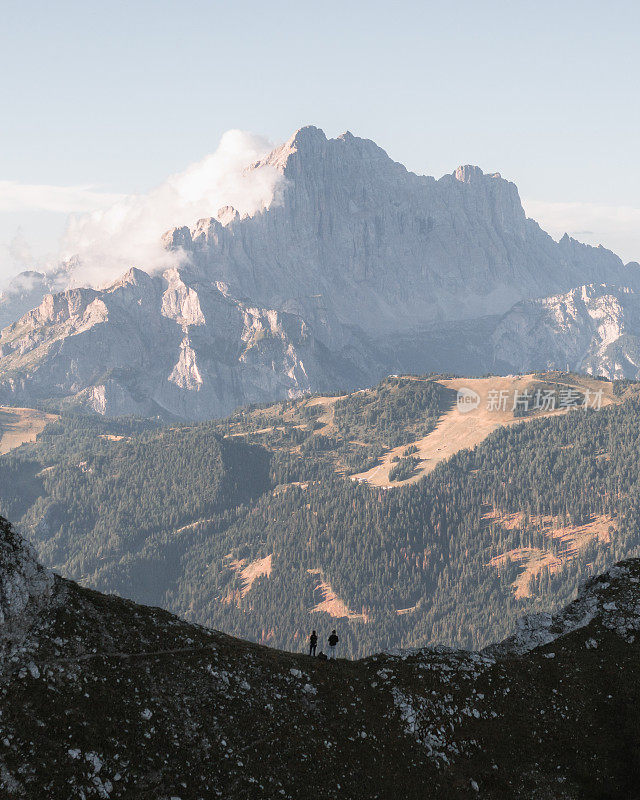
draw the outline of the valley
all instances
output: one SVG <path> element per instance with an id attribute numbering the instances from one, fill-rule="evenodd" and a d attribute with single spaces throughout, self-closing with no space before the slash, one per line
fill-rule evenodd
<path id="1" fill-rule="evenodd" d="M 84 585 L 169 609 L 194 621 L 286 649 L 301 650 L 309 628 L 340 625 L 346 654 L 358 657 L 383 648 L 441 643 L 478 648 L 503 636 L 521 613 L 570 601 L 580 580 L 618 559 L 640 553 L 636 527 L 636 478 L 640 464 L 637 385 L 554 372 L 497 378 L 457 379 L 446 376 L 391 376 L 374 388 L 352 393 L 290 400 L 242 409 L 227 418 L 204 423 L 168 425 L 158 420 L 115 420 L 64 413 L 49 423 L 36 439 L 0 456 L 0 512 L 13 518 L 48 566 Z M 550 398 L 572 397 L 576 409 L 512 409 L 514 391 Z M 456 400 L 462 387 L 477 393 L 477 407 L 462 414 Z M 491 391 L 510 400 L 494 411 L 487 408 Z M 601 391 L 600 408 L 581 408 L 586 397 Z M 410 472 L 390 481 L 389 473 L 398 468 Z"/>
<path id="2" fill-rule="evenodd" d="M 2 13 L 3 111 L 0 187 L 0 800 L 640 800 L 640 163 L 637 159 L 640 3 L 293 3 L 288 2 L 62 3 L 14 3 Z"/>

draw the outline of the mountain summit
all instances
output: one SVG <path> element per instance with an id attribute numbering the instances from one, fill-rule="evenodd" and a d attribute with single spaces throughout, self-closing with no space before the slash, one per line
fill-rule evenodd
<path id="1" fill-rule="evenodd" d="M 245 217 L 227 205 L 217 215 L 168 231 L 162 239 L 178 266 L 150 277 L 140 270 L 101 290 L 73 289 L 45 297 L 40 305 L 4 330 L 0 338 L 0 402 L 25 402 L 47 399 L 83 406 L 104 413 L 164 413 L 189 419 L 222 415 L 238 405 L 314 391 L 356 387 L 374 382 L 387 372 L 440 370 L 477 371 L 510 366 L 507 348 L 497 346 L 491 336 L 500 318 L 517 304 L 547 296 L 559 296 L 587 283 L 632 287 L 638 275 L 607 249 L 589 247 L 565 236 L 558 244 L 525 215 L 515 184 L 473 166 L 463 166 L 437 180 L 409 172 L 373 142 L 347 133 L 330 140 L 316 127 L 305 127 L 259 162 L 247 165 L 246 170 L 275 169 L 281 176 L 263 210 Z"/>
<path id="2" fill-rule="evenodd" d="M 297 132 L 290 140 L 252 168 L 275 166 L 285 179 L 280 202 L 274 202 L 263 214 L 219 226 L 216 220 L 202 220 L 193 228 L 178 228 L 168 235 L 167 244 L 184 249 L 204 276 L 222 278 L 237 297 L 250 297 L 264 307 L 282 307 L 315 321 L 321 307 L 343 324 L 357 325 L 368 337 L 410 329 L 437 321 L 452 320 L 505 312 L 518 300 L 564 291 L 587 282 L 618 283 L 627 277 L 623 264 L 615 255 L 568 240 L 557 244 L 524 214 L 516 186 L 497 175 L 485 175 L 479 167 L 464 166 L 438 180 L 410 173 L 371 141 L 348 134 L 329 140 L 320 129 L 308 127 Z"/>

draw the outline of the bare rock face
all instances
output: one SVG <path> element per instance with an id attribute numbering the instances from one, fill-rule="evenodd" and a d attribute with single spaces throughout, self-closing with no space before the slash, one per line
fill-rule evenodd
<path id="1" fill-rule="evenodd" d="M 200 419 L 223 414 L 238 405 L 307 393 L 315 386 L 327 387 L 346 378 L 301 318 L 289 313 L 242 303 L 228 295 L 224 287 L 192 277 L 187 271 L 169 270 L 162 276 L 151 276 L 135 268 L 106 290 L 75 289 L 46 297 L 40 305 L 2 333 L 0 348 L 4 370 L 3 398 L 55 398 L 81 405 L 102 414 L 168 414 L 182 418 Z"/>
<path id="2" fill-rule="evenodd" d="M 372 383 L 388 372 L 437 370 L 482 371 L 501 365 L 531 367 L 534 360 L 579 359 L 589 369 L 607 368 L 601 360 L 604 340 L 590 310 L 565 326 L 552 311 L 553 299 L 587 283 L 640 287 L 639 270 L 603 248 L 591 248 L 565 236 L 558 244 L 525 215 L 515 185 L 478 167 L 464 166 L 438 180 L 410 173 L 373 142 L 346 134 L 330 140 L 318 128 L 306 127 L 248 171 L 268 167 L 282 176 L 269 207 L 249 218 L 228 205 L 192 226 L 171 229 L 162 240 L 181 266 L 152 277 L 135 268 L 105 290 L 73 289 L 48 296 L 0 335 L 0 402 L 27 402 L 51 398 L 109 414 L 168 414 L 184 418 L 204 418 L 226 413 L 242 404 Z"/>
<path id="3" fill-rule="evenodd" d="M 177 228 L 166 236 L 167 245 L 183 249 L 203 274 L 223 280 L 235 296 L 250 297 L 263 306 L 282 308 L 299 314 L 312 323 L 357 325 L 368 337 L 394 334 L 437 321 L 462 319 L 506 312 L 518 300 L 555 293 L 592 280 L 618 282 L 626 272 L 623 263 L 611 252 L 583 245 L 568 238 L 558 244 L 525 216 L 515 185 L 495 174 L 485 175 L 479 167 L 464 166 L 439 180 L 410 173 L 372 142 L 346 134 L 328 141 L 321 130 L 307 127 L 253 168 L 269 165 L 281 171 L 284 181 L 281 203 L 274 203 L 266 212 L 246 219 L 223 217 L 200 221 L 193 229 Z"/>
<path id="4" fill-rule="evenodd" d="M 24 614 L 30 603 L 36 602 L 51 593 L 54 580 L 53 575 L 36 561 L 35 554 L 27 543 L 13 531 L 5 519 L 0 516 L 0 637 L 13 620 Z"/>
<path id="5" fill-rule="evenodd" d="M 483 654 L 494 657 L 503 657 L 507 655 L 521 655 L 587 628 L 595 620 L 601 630 L 611 631 L 628 643 L 633 643 L 640 630 L 640 606 L 635 588 L 639 582 L 638 575 L 640 563 L 636 558 L 615 565 L 605 572 L 590 578 L 580 586 L 577 598 L 568 606 L 554 615 L 544 612 L 523 616 L 518 620 L 516 632 L 501 643 L 494 644 L 484 649 Z M 591 638 L 586 641 L 587 650 L 598 646 L 597 640 Z"/>
<path id="6" fill-rule="evenodd" d="M 535 369 L 567 369 L 615 378 L 636 378 L 640 373 L 640 297 L 631 288 L 601 284 L 591 284 L 576 288 L 566 293 L 545 298 L 521 302 L 508 312 L 496 327 L 492 337 L 496 359 L 520 371 Z"/>

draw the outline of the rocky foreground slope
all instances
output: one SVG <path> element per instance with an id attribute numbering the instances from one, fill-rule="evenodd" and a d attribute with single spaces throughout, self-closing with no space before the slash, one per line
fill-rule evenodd
<path id="1" fill-rule="evenodd" d="M 516 371 L 544 368 L 550 363 L 559 365 L 579 364 L 584 372 L 614 378 L 638 376 L 640 368 L 640 296 L 629 287 L 592 284 L 581 286 L 563 294 L 520 302 L 502 317 L 491 336 L 496 361 L 511 364 Z"/>
<path id="2" fill-rule="evenodd" d="M 0 784 L 3 798 L 80 798 L 305 798 L 468 798 L 637 798 L 639 754 L 640 559 L 621 563 L 585 586 L 577 601 L 556 617 L 541 615 L 523 622 L 514 638 L 481 653 L 435 649 L 383 654 L 362 661 L 329 663 L 250 644 L 183 622 L 167 613 L 80 588 L 37 567 L 30 552 L 2 520 L 0 536 L 0 600 L 3 616 L 0 632 Z"/>
<path id="3" fill-rule="evenodd" d="M 74 288 L 49 296 L 3 331 L 0 337 L 0 402 L 28 405 L 44 400 L 75 404 L 109 415 L 162 413 L 200 419 L 222 415 L 243 404 L 372 384 L 388 373 L 442 371 L 464 373 L 553 367 L 592 370 L 613 377 L 633 377 L 639 373 L 632 355 L 620 361 L 610 352 L 592 358 L 599 334 L 589 318 L 572 321 L 566 338 L 563 327 L 525 303 L 539 297 L 556 297 L 587 284 L 607 284 L 609 294 L 640 287 L 640 267 L 625 264 L 609 250 L 586 246 L 566 236 L 557 243 L 524 213 L 516 186 L 497 174 L 485 174 L 478 167 L 463 166 L 437 180 L 409 172 L 371 141 L 346 134 L 330 140 L 317 128 L 307 126 L 257 164 L 247 165 L 248 174 L 265 169 L 279 178 L 271 200 L 261 212 L 243 218 L 232 207 L 223 207 L 214 218 L 181 221 L 163 237 L 169 269 L 151 276 L 136 268 L 111 285 L 98 289 Z M 638 321 L 616 305 L 613 328 L 638 336 Z M 500 325 L 502 314 L 513 315 Z"/>

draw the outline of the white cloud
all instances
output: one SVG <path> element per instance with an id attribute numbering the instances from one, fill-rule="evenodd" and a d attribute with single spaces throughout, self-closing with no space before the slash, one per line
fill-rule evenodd
<path id="1" fill-rule="evenodd" d="M 165 231 L 175 226 L 192 225 L 199 219 L 214 216 L 222 206 L 231 205 L 241 214 L 254 214 L 275 201 L 282 176 L 273 166 L 247 171 L 247 167 L 271 151 L 273 144 L 261 137 L 233 129 L 224 134 L 216 151 L 172 177 L 146 195 L 127 195 L 105 209 L 71 218 L 63 243 L 62 257 L 79 256 L 81 267 L 74 275 L 74 282 L 98 285 L 115 278 L 131 266 L 137 266 L 147 271 L 159 270 L 171 265 L 175 257 L 163 250 L 160 239 Z"/>
<path id="2" fill-rule="evenodd" d="M 175 258 L 164 250 L 160 240 L 163 233 L 174 226 L 193 225 L 201 218 L 214 216 L 222 206 L 231 205 L 241 214 L 254 214 L 278 199 L 282 176 L 274 167 L 245 170 L 273 149 L 273 144 L 265 138 L 232 129 L 223 135 L 216 151 L 180 173 L 173 175 L 147 194 L 125 195 L 102 193 L 90 187 L 66 187 L 42 185 L 24 185 L 9 181 L 0 181 L 0 225 L 4 219 L 5 244 L 0 247 L 0 276 L 6 278 L 24 268 L 51 269 L 62 260 L 77 256 L 80 262 L 72 277 L 74 285 L 102 285 L 116 278 L 133 265 L 152 272 L 172 265 Z M 60 245 L 49 244 L 54 256 L 31 256 L 33 231 L 24 234 L 19 223 L 17 235 L 15 220 L 43 218 L 68 220 Z"/>
<path id="3" fill-rule="evenodd" d="M 22 184 L 12 181 L 0 181 L 0 212 L 13 212 L 35 210 L 60 213 L 87 212 L 107 207 L 120 200 L 122 195 L 102 193 L 89 187 Z"/>
<path id="4" fill-rule="evenodd" d="M 577 239 L 591 245 L 601 244 L 615 252 L 626 262 L 633 260 L 640 261 L 640 209 L 628 206 L 612 206 L 603 204 L 575 202 L 554 202 L 530 200 L 523 200 L 523 205 L 528 216 L 536 220 L 540 226 L 558 240 L 565 232 Z"/>
<path id="5" fill-rule="evenodd" d="M 21 264 L 27 266 L 34 261 L 30 245 L 29 244 L 22 231 L 19 229 L 9 244 L 8 249 L 9 255 L 17 264 Z"/>

